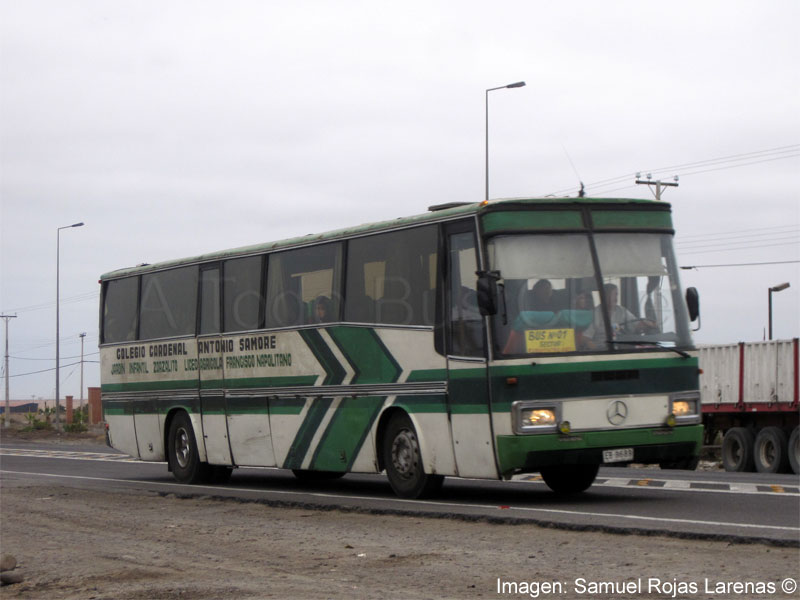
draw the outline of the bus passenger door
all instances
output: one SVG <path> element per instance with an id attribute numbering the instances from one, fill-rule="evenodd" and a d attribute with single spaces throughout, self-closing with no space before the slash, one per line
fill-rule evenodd
<path id="1" fill-rule="evenodd" d="M 491 407 L 487 378 L 487 363 L 485 347 L 484 319 L 479 313 L 476 295 L 476 281 L 479 262 L 473 221 L 446 226 L 446 285 L 444 317 L 446 322 L 445 331 L 448 372 L 448 410 L 458 474 L 462 477 L 497 478 L 498 474 L 490 417 Z"/>

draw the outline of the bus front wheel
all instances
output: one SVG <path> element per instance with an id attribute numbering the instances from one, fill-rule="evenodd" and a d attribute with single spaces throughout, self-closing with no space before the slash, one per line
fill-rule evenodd
<path id="1" fill-rule="evenodd" d="M 441 488 L 444 478 L 440 475 L 427 474 L 424 470 L 418 438 L 413 424 L 408 416 L 404 414 L 395 416 L 390 421 L 383 438 L 383 460 L 388 478 L 391 486 L 396 495 L 402 498 L 418 499 L 434 495 Z"/>
<path id="2" fill-rule="evenodd" d="M 541 475 L 545 482 L 551 490 L 559 494 L 571 494 L 583 492 L 591 486 L 595 479 L 599 469 L 599 464 L 592 464 L 588 465 L 563 465 L 545 468 L 541 470 Z"/>

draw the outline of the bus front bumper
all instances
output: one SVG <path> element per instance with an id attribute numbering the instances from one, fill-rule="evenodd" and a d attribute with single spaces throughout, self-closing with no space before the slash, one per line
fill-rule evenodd
<path id="1" fill-rule="evenodd" d="M 703 425 L 697 425 L 606 431 L 579 432 L 568 434 L 542 434 L 497 436 L 498 457 L 502 475 L 507 476 L 521 472 L 536 472 L 544 467 L 580 464 L 604 464 L 604 451 L 628 448 L 633 448 L 633 459 L 625 462 L 646 463 L 671 462 L 698 456 L 702 447 Z"/>

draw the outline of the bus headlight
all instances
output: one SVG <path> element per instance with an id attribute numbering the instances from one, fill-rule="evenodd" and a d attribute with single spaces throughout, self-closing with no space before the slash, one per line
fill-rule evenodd
<path id="1" fill-rule="evenodd" d="M 669 411 L 671 416 L 674 416 L 674 420 L 676 424 L 698 423 L 701 421 L 701 405 L 699 392 L 684 392 L 670 395 L 670 406 Z"/>
<path id="2" fill-rule="evenodd" d="M 535 433 L 554 432 L 558 430 L 558 425 L 560 421 L 560 403 L 551 403 L 518 401 L 512 404 L 512 410 L 514 429 L 515 433 Z"/>
<path id="3" fill-rule="evenodd" d="M 530 427 L 553 426 L 556 424 L 556 420 L 555 409 L 528 409 L 522 411 L 522 420 L 521 422 L 524 427 Z"/>

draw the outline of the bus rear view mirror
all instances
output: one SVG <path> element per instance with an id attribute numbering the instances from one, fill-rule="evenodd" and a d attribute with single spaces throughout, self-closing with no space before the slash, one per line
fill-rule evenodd
<path id="1" fill-rule="evenodd" d="M 482 316 L 490 316 L 497 313 L 497 281 L 499 278 L 499 273 L 495 272 L 479 271 L 477 283 L 477 300 L 479 311 Z"/>
<path id="2" fill-rule="evenodd" d="M 686 301 L 690 319 L 693 322 L 699 319 L 700 314 L 699 301 L 699 294 L 696 288 L 690 286 L 686 291 Z"/>

